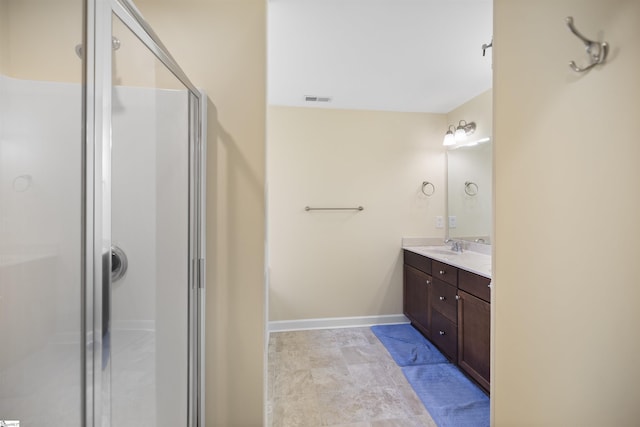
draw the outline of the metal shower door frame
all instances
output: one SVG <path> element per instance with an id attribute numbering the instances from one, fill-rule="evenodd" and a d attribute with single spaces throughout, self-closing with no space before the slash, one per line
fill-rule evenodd
<path id="1" fill-rule="evenodd" d="M 83 296 L 82 327 L 83 331 L 82 352 L 84 363 L 82 375 L 84 400 L 81 404 L 83 426 L 88 427 L 111 426 L 110 347 L 109 290 L 111 283 L 111 122 L 112 64 L 112 14 L 118 17 L 189 91 L 189 261 L 188 284 L 189 288 L 188 307 L 188 399 L 186 427 L 204 427 L 204 344 L 205 262 L 205 241 L 204 237 L 206 157 L 206 95 L 193 85 L 130 0 L 85 0 L 84 62 L 83 108 L 84 142 L 83 153 L 83 261 L 82 282 Z"/>

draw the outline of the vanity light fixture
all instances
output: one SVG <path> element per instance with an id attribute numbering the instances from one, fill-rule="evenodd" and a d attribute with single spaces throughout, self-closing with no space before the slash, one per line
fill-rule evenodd
<path id="1" fill-rule="evenodd" d="M 458 126 L 450 125 L 445 135 L 443 143 L 444 146 L 451 146 L 455 144 L 465 140 L 468 136 L 474 133 L 476 129 L 476 124 L 473 122 L 468 123 L 464 120 L 460 120 Z"/>
<path id="2" fill-rule="evenodd" d="M 466 139 L 467 136 L 472 134 L 476 131 L 476 126 L 475 122 L 468 123 L 464 120 L 460 120 L 458 126 L 456 127 L 456 131 L 454 135 L 457 142 Z"/>
<path id="3" fill-rule="evenodd" d="M 444 146 L 450 146 L 455 145 L 456 142 L 454 134 L 455 129 L 454 125 L 450 125 L 445 135 L 443 143 Z"/>

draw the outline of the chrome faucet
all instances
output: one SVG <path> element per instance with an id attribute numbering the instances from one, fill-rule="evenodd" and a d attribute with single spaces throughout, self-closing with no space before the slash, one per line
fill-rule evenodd
<path id="1" fill-rule="evenodd" d="M 451 249 L 453 251 L 462 253 L 463 251 L 463 245 L 461 241 L 451 241 L 452 244 Z"/>

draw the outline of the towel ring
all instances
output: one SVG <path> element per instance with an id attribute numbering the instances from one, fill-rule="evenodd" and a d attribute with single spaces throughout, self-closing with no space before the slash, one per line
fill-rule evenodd
<path id="1" fill-rule="evenodd" d="M 429 197 L 433 195 L 435 191 L 435 187 L 434 184 L 428 181 L 424 181 L 422 184 L 422 190 L 421 188 L 422 193 Z M 430 186 L 430 192 L 428 189 Z"/>
<path id="2" fill-rule="evenodd" d="M 478 192 L 479 189 L 477 184 L 473 182 L 469 181 L 467 181 L 466 183 L 465 181 L 465 186 L 464 190 L 467 195 L 471 196 L 475 196 L 479 193 Z"/>

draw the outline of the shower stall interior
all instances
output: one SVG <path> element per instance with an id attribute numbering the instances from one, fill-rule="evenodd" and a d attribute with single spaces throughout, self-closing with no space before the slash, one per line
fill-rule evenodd
<path id="1" fill-rule="evenodd" d="M 194 87 L 133 4 L 126 0 L 0 0 L 0 420 L 24 426 L 203 426 L 204 250 L 206 96 Z"/>

